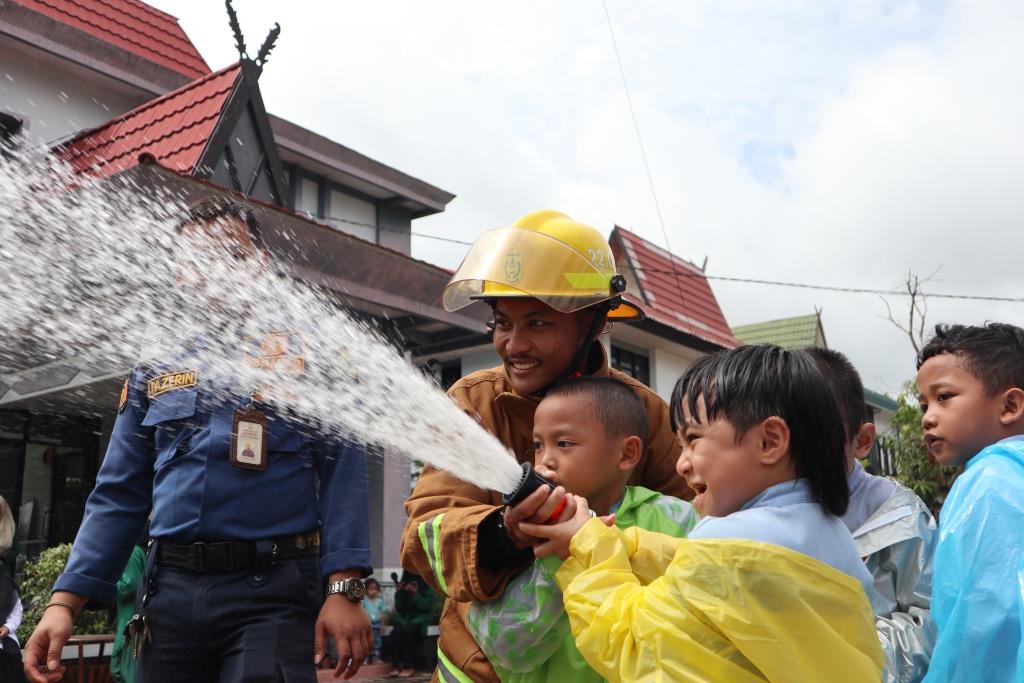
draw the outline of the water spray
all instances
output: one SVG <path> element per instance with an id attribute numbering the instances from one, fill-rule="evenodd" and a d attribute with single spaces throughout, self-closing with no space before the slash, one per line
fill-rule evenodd
<path id="1" fill-rule="evenodd" d="M 297 279 L 277 276 L 276 269 L 287 270 L 289 258 L 282 249 L 273 255 L 274 268 L 260 266 L 259 259 L 240 260 L 182 239 L 177 229 L 186 211 L 186 197 L 126 179 L 115 184 L 80 176 L 51 157 L 33 158 L 26 152 L 21 159 L 0 158 L 0 272 L 5 277 L 0 299 L 0 385 L 15 385 L 24 374 L 65 365 L 114 372 L 127 371 L 147 349 L 146 359 L 176 362 L 181 370 L 197 370 L 195 359 L 202 359 L 201 388 L 212 402 L 259 392 L 265 403 L 300 420 L 319 436 L 373 444 L 386 456 L 415 457 L 476 485 L 501 492 L 512 490 L 522 473 L 506 448 L 457 406 L 371 324 L 339 304 L 337 293 Z M 287 356 L 296 363 L 268 364 L 247 360 L 246 356 L 276 331 L 287 331 Z M 290 245 L 292 237 L 284 232 L 277 237 Z"/>

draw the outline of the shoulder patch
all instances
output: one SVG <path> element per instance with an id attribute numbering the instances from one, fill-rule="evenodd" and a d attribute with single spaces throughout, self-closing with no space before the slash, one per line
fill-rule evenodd
<path id="1" fill-rule="evenodd" d="M 129 380 L 125 379 L 120 393 L 118 409 L 118 414 L 122 414 L 127 404 L 128 386 L 128 381 Z"/>
<path id="2" fill-rule="evenodd" d="M 197 386 L 198 382 L 198 370 L 186 370 L 184 371 L 172 372 L 163 374 L 150 379 L 147 383 L 147 394 L 150 399 L 168 391 L 193 387 Z"/>

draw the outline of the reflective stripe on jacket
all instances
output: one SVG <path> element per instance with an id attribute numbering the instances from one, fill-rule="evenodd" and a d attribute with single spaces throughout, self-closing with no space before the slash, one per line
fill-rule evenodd
<path id="1" fill-rule="evenodd" d="M 551 556 L 536 560 L 531 567 L 510 582 L 503 595 L 494 601 L 476 602 L 470 607 L 468 624 L 471 632 L 505 683 L 525 683 L 555 681 L 562 683 L 601 683 L 604 679 L 587 664 L 576 648 L 555 576 L 562 563 L 557 557 Z M 629 487 L 616 511 L 615 525 L 621 528 L 637 527 L 677 538 L 685 537 L 698 521 L 698 515 L 689 503 L 653 492 L 642 487 Z"/>

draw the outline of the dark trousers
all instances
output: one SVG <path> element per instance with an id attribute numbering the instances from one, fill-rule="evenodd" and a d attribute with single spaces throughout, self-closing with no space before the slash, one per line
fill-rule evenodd
<path id="1" fill-rule="evenodd" d="M 295 683 L 316 681 L 313 659 L 314 626 L 321 602 L 318 557 L 311 556 L 283 561 L 279 564 L 256 570 L 198 573 L 167 567 L 156 567 L 154 582 L 156 588 L 145 610 L 152 640 L 142 648 L 138 663 L 137 683 L 191 682 Z"/>
<path id="2" fill-rule="evenodd" d="M 393 666 L 400 667 L 414 668 L 418 645 L 422 638 L 422 627 L 417 624 L 394 623 L 390 636 L 392 642 Z"/>
<path id="3" fill-rule="evenodd" d="M 26 680 L 23 669 L 21 653 L 20 649 L 12 637 L 5 637 L 0 642 L 0 682 L 7 683 L 19 683 Z"/>

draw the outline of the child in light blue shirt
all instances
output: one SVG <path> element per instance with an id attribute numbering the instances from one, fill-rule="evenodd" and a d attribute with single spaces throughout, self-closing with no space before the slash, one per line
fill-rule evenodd
<path id="1" fill-rule="evenodd" d="M 367 659 L 368 664 L 381 658 L 381 630 L 382 620 L 387 608 L 381 593 L 380 585 L 376 579 L 368 578 L 365 582 L 365 597 L 362 603 L 371 623 L 374 641 L 373 651 Z"/>

